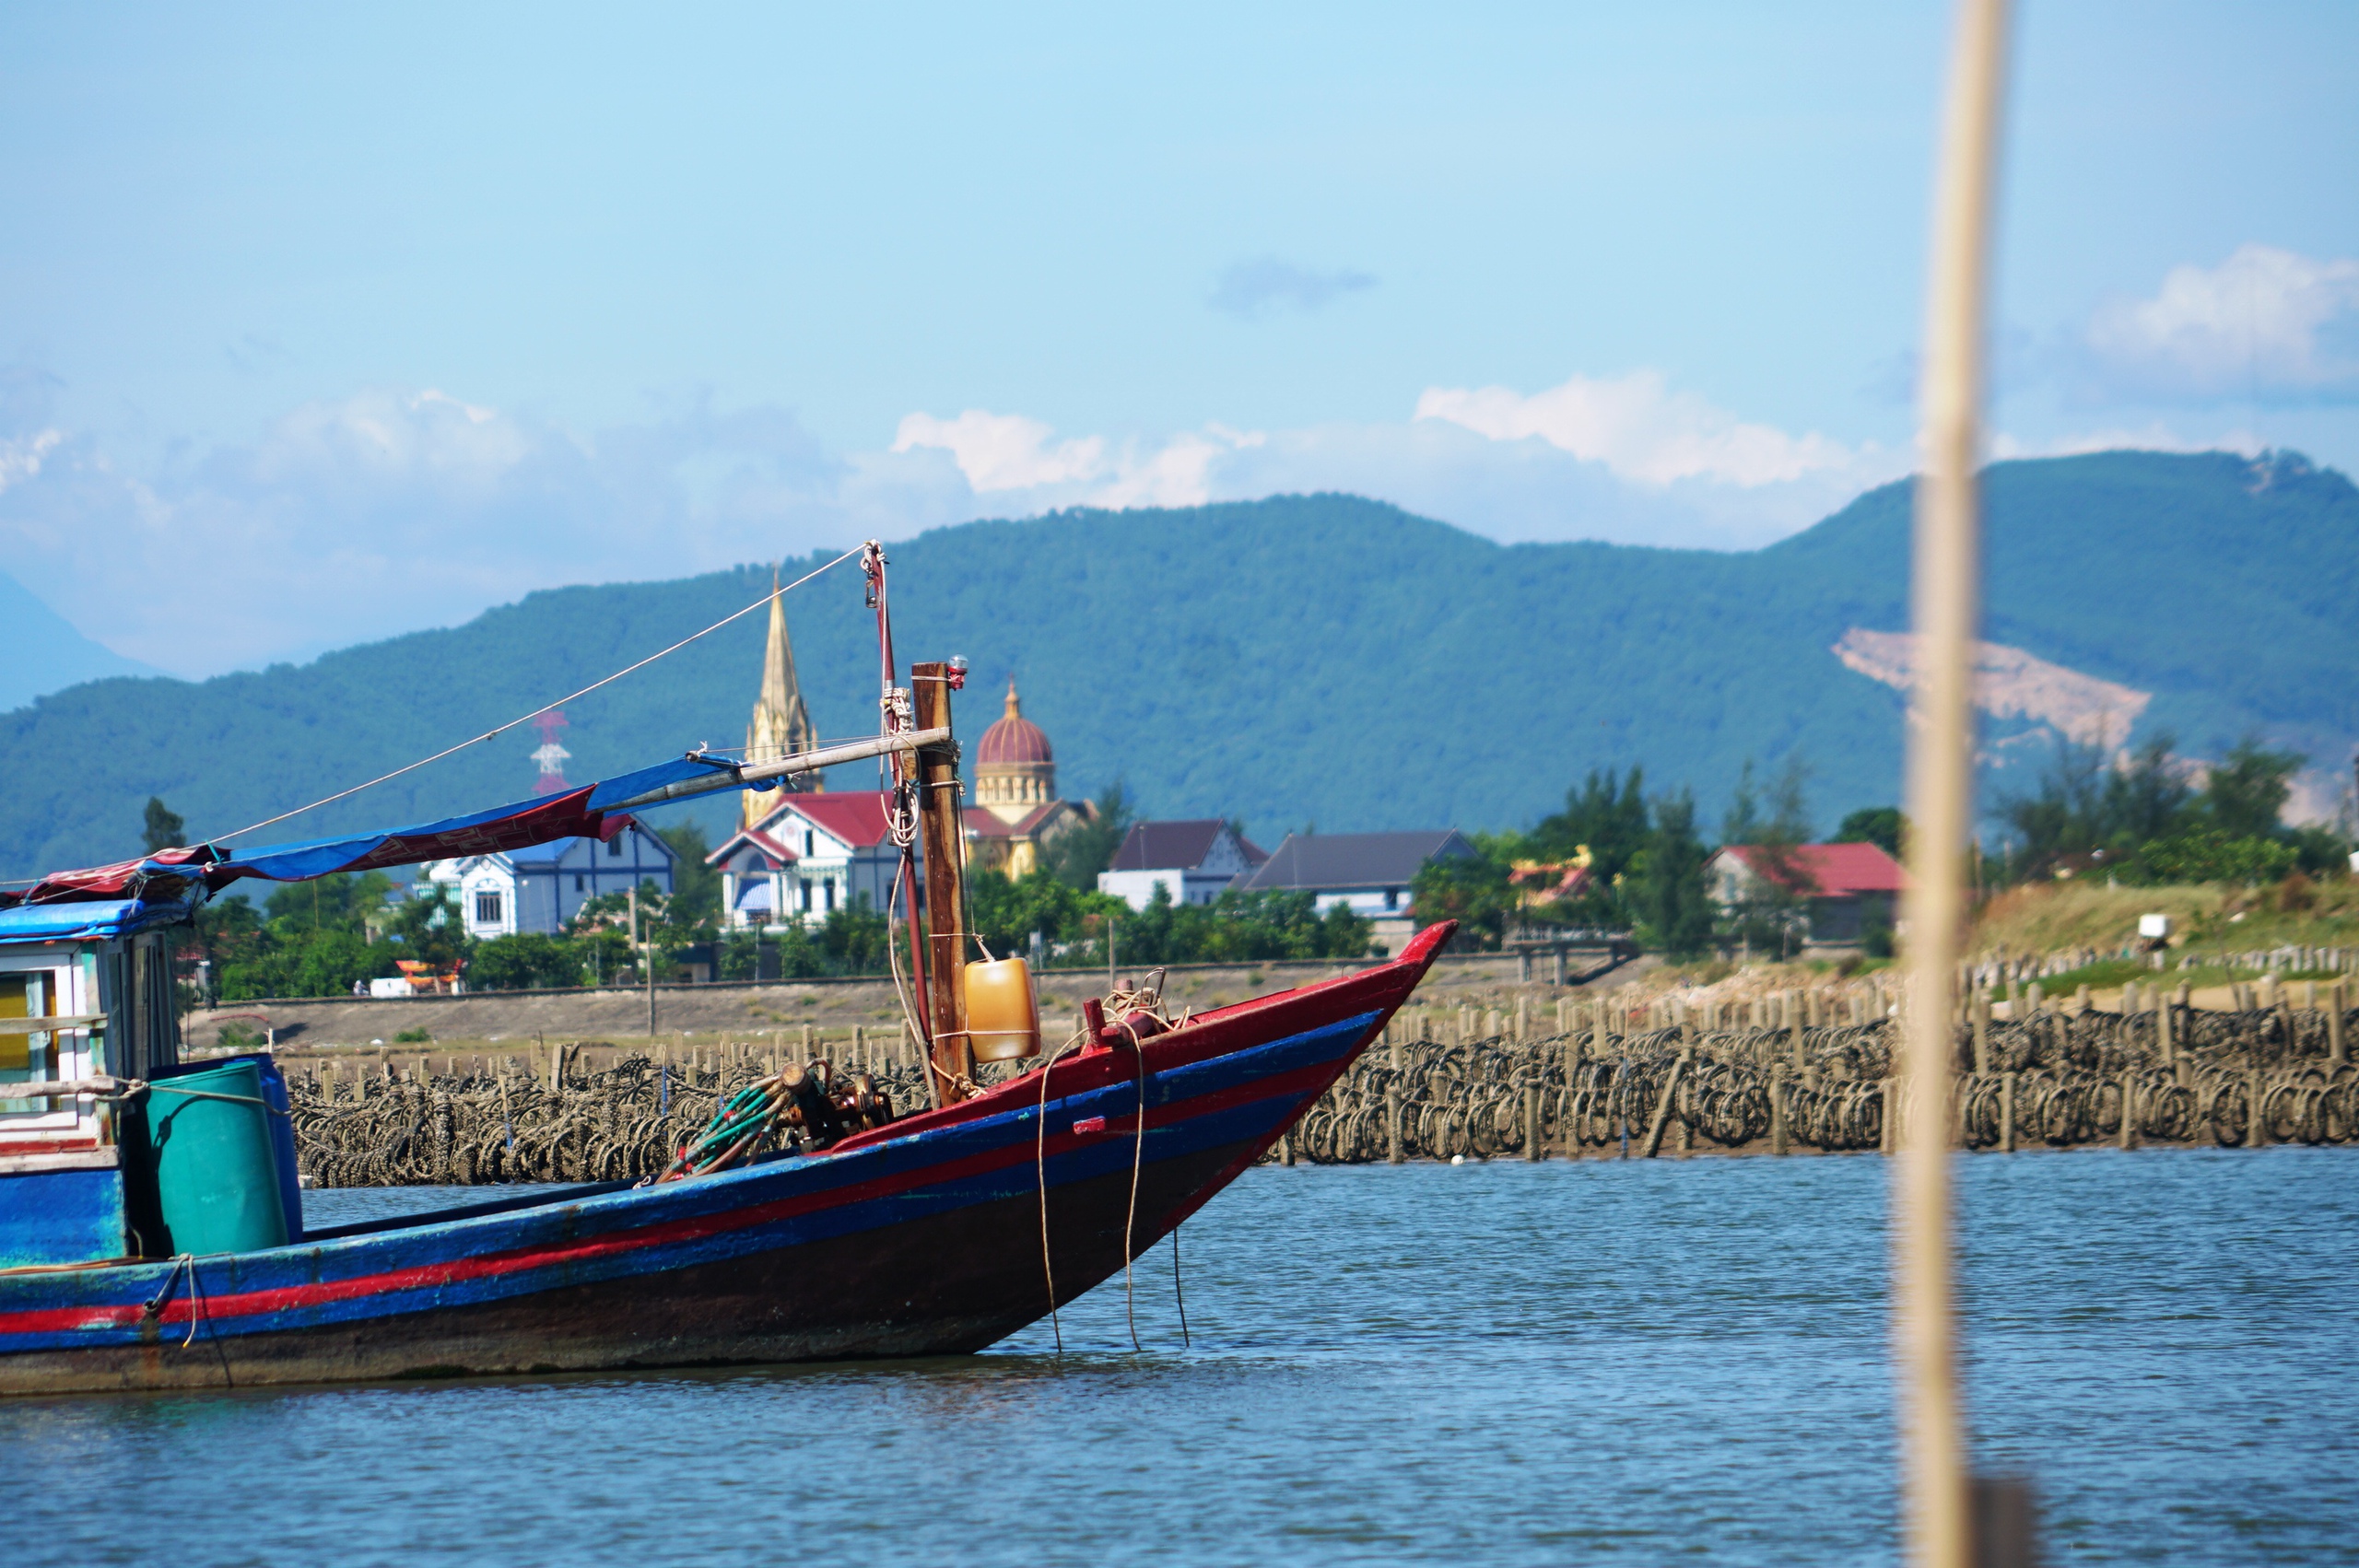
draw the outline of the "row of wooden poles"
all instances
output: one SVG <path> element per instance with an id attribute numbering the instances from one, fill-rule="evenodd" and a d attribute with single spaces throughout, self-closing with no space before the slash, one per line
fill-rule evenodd
<path id="1" fill-rule="evenodd" d="M 1786 989 L 1739 999 L 1693 1000 L 1675 991 L 1652 998 L 1602 997 L 1594 1000 L 1562 998 L 1544 1008 L 1520 995 L 1511 1007 L 1411 1008 L 1387 1032 L 1406 1028 L 1421 1040 L 1500 1038 L 1532 1040 L 1546 1024 L 1551 1036 L 1673 1029 L 1691 1040 L 1697 1032 L 1760 1029 L 1802 1030 L 1843 1025 L 1857 1027 L 1895 1015 L 1895 996 L 1878 980 L 1860 987 Z M 2337 1060 L 2341 1059 L 2345 1016 L 2353 1006 L 2354 988 L 2351 980 L 2283 982 L 2266 974 L 2257 983 L 2233 985 L 2234 1013 L 2275 1012 L 2289 1019 L 2296 1009 L 2324 1015 Z M 1981 1055 L 1998 1006 L 2004 1002 L 2017 1022 L 2064 1008 L 2035 981 L 2005 997 L 1993 986 L 1960 993 L 1951 1021 L 1972 1025 Z M 2164 1052 L 2195 1012 L 2190 986 L 2131 982 L 2125 986 L 2118 1012 L 2152 1016 Z M 2069 1003 L 2072 1016 L 2095 1011 L 2093 989 L 2082 984 Z"/>
<path id="2" fill-rule="evenodd" d="M 299 1065 L 288 1076 L 291 1119 L 300 1167 L 317 1187 L 333 1187 L 635 1180 L 659 1172 L 706 1126 L 730 1094 L 774 1073 L 793 1050 L 786 1041 L 750 1039 L 630 1053 L 599 1069 L 577 1044 L 557 1045 L 529 1061 L 512 1055 L 488 1063 L 479 1057 L 444 1075 L 421 1061 L 413 1071 L 388 1063 Z M 923 1071 L 907 1059 L 860 1060 L 839 1051 L 838 1074 L 864 1073 L 886 1088 L 898 1113 L 924 1106 Z M 361 1068 L 347 1079 L 339 1065 Z"/>
<path id="3" fill-rule="evenodd" d="M 1496 1009 L 1486 1036 L 1463 1010 L 1455 1031 L 1437 1028 L 1433 1013 L 1396 1020 L 1381 1045 L 1317 1102 L 1273 1157 L 1336 1163 L 1520 1153 L 1526 1158 L 1580 1157 L 1585 1147 L 1642 1157 L 1690 1152 L 1696 1136 L 1724 1149 L 1787 1153 L 1798 1147 L 1895 1151 L 1913 1091 L 1895 1071 L 1890 1024 L 1776 1025 L 1700 1034 L 1691 1023 L 1625 1034 L 1597 1028 L 1536 1036 L 1501 1032 Z M 2359 1074 L 2347 1060 L 2343 1013 L 2204 1014 L 2200 1046 L 2137 1013 L 2043 1014 L 1993 1027 L 1986 1015 L 1958 1028 L 1942 1096 L 1949 1147 L 2013 1152 L 2031 1141 L 2056 1148 L 2108 1141 L 2127 1150 L 2149 1141 L 2252 1148 L 2276 1141 L 2347 1142 L 2359 1109 Z"/>
<path id="4" fill-rule="evenodd" d="M 838 1030 L 807 1025 L 751 1033 L 743 1037 L 702 1040 L 685 1034 L 664 1040 L 617 1047 L 602 1040 L 536 1042 L 530 1051 L 467 1055 L 463 1067 L 460 1054 L 385 1047 L 299 1061 L 291 1066 L 326 1097 L 358 1093 L 370 1082 L 426 1081 L 439 1059 L 442 1075 L 453 1079 L 505 1074 L 556 1082 L 569 1076 L 590 1077 L 589 1052 L 608 1051 L 616 1061 L 636 1056 L 683 1075 L 715 1071 L 732 1063 L 764 1064 L 765 1072 L 775 1072 L 784 1063 L 826 1059 L 842 1071 L 917 1072 L 921 1059 L 904 1024 L 884 1029 L 859 1024 Z"/>
<path id="5" fill-rule="evenodd" d="M 2180 952 L 2175 956 L 2162 948 L 2143 955 L 2147 966 L 2157 971 L 2207 967 L 2271 974 L 2359 974 L 2359 948 L 2285 944 L 2271 949 L 2234 952 Z M 2104 957 L 2096 949 L 2087 947 L 2060 952 L 2014 954 L 2000 954 L 1966 962 L 1961 968 L 1961 988 L 2010 985 L 2019 989 L 2025 984 L 2095 965 Z"/>

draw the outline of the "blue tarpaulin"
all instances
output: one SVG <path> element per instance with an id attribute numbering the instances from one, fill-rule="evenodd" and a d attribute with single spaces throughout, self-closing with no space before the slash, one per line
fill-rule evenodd
<path id="1" fill-rule="evenodd" d="M 666 786 L 694 780 L 712 780 L 725 788 L 737 784 L 734 767 L 722 760 L 686 756 L 561 793 L 417 825 L 238 850 L 207 845 L 165 850 L 149 857 L 87 870 L 53 873 L 24 894 L 0 895 L 0 918 L 55 907 L 72 907 L 74 919 L 103 900 L 119 908 L 181 906 L 179 915 L 164 915 L 147 924 L 182 917 L 207 894 L 246 876 L 283 882 L 514 849 L 569 837 L 610 838 L 632 820 L 617 806 Z"/>
<path id="2" fill-rule="evenodd" d="M 123 936 L 187 919 L 198 901 L 192 899 L 133 899 L 46 904 L 0 909 L 0 946 L 60 940 L 86 940 Z"/>

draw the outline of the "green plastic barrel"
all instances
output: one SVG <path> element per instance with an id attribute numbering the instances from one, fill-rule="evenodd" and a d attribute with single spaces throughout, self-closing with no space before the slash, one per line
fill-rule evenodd
<path id="1" fill-rule="evenodd" d="M 286 1245 L 288 1239 L 271 1125 L 259 1068 L 252 1060 L 229 1063 L 217 1069 L 177 1074 L 156 1082 L 148 1096 L 147 1114 L 161 1211 L 173 1253 L 203 1254 L 253 1250 Z M 200 1097 L 177 1091 L 196 1091 L 232 1098 Z"/>

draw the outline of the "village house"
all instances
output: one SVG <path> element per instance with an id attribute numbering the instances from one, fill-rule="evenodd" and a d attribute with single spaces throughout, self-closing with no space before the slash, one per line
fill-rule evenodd
<path id="1" fill-rule="evenodd" d="M 1267 862 L 1269 854 L 1240 836 L 1228 822 L 1214 819 L 1133 823 L 1115 853 L 1109 869 L 1097 875 L 1098 891 L 1122 898 L 1135 909 L 1145 909 L 1160 886 L 1174 905 L 1210 905 L 1235 882 Z"/>
<path id="2" fill-rule="evenodd" d="M 1392 951 L 1414 934 L 1415 923 L 1411 911 L 1412 885 L 1417 872 L 1427 860 L 1474 857 L 1476 848 L 1455 829 L 1368 834 L 1289 834 L 1262 865 L 1237 884 L 1241 892 L 1309 892 L 1321 913 L 1341 904 L 1375 923 L 1373 936 Z"/>
<path id="3" fill-rule="evenodd" d="M 742 828 L 707 859 L 722 873 L 723 919 L 735 929 L 776 927 L 799 917 L 819 922 L 837 909 L 855 907 L 863 902 L 880 912 L 888 907 L 900 854 L 891 837 L 887 794 L 876 790 L 788 792 L 757 826 Z"/>
<path id="4" fill-rule="evenodd" d="M 659 836 L 635 820 L 607 839 L 574 837 L 514 850 L 428 862 L 412 889 L 420 895 L 440 888 L 454 893 L 461 924 L 470 937 L 481 940 L 528 932 L 556 934 L 592 899 L 603 894 L 626 893 L 649 882 L 666 895 L 673 892 L 676 855 Z"/>
<path id="5" fill-rule="evenodd" d="M 1896 902 L 1907 883 L 1902 866 L 1881 847 L 1868 842 L 1798 845 L 1777 853 L 1759 846 L 1733 845 L 1716 850 L 1707 862 L 1707 875 L 1713 900 L 1726 915 L 1782 899 L 1793 900 L 1804 917 L 1807 949 L 1858 949 L 1879 929 L 1888 934 L 1894 930 Z"/>

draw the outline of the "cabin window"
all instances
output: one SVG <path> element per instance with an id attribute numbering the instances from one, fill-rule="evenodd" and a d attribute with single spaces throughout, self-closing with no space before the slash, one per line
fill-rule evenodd
<path id="1" fill-rule="evenodd" d="M 829 878 L 825 881 L 825 905 L 827 912 L 833 912 L 836 907 L 836 884 L 834 879 Z"/>
<path id="2" fill-rule="evenodd" d="M 803 835 L 803 853 L 807 858 L 813 854 L 815 839 L 813 831 L 806 828 Z"/>
<path id="3" fill-rule="evenodd" d="M 622 837 L 618 836 L 607 841 L 607 852 L 611 858 L 620 858 L 623 853 Z"/>
<path id="4" fill-rule="evenodd" d="M 573 877 L 574 892 L 579 893 L 585 891 L 585 878 L 583 874 L 576 872 Z"/>
<path id="5" fill-rule="evenodd" d="M 478 891 L 475 895 L 475 924 L 499 924 L 502 919 L 502 895 L 497 891 Z"/>
<path id="6" fill-rule="evenodd" d="M 812 885 L 808 879 L 798 879 L 800 893 L 800 904 L 802 911 L 807 913 L 813 909 L 813 892 Z"/>
<path id="7" fill-rule="evenodd" d="M 52 1036 L 37 1047 L 29 1033 L 0 1033 L 0 1082 L 20 1082 L 54 1077 L 55 1038 Z M 53 1013 L 52 977 L 44 971 L 0 974 L 0 1021 L 46 1016 Z M 37 1108 L 34 1103 L 0 1100 L 0 1111 L 31 1111 Z"/>

